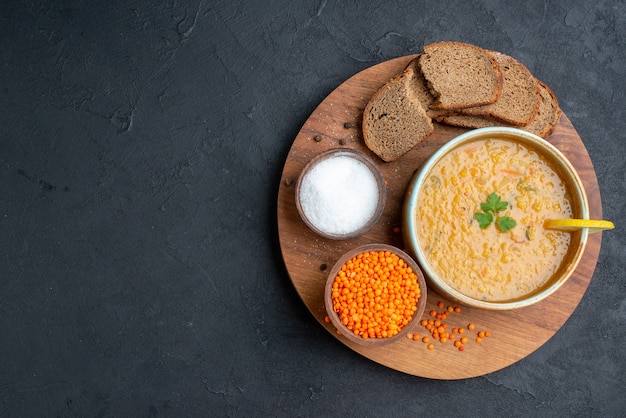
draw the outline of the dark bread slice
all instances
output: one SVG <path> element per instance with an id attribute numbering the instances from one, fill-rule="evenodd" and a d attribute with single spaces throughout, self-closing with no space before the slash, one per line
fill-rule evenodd
<path id="1" fill-rule="evenodd" d="M 460 113 L 466 115 L 483 116 L 493 118 L 515 126 L 522 126 L 528 124 L 537 113 L 541 100 L 539 92 L 538 81 L 525 66 L 515 59 L 505 54 L 494 51 L 488 51 L 498 62 L 503 78 L 503 85 L 499 99 L 492 104 L 476 107 L 461 109 Z"/>
<path id="2" fill-rule="evenodd" d="M 505 126 L 507 125 L 496 120 L 481 116 L 454 114 L 445 114 L 434 118 L 435 121 L 447 125 L 471 129 L 475 129 L 487 127 L 501 126 Z"/>
<path id="3" fill-rule="evenodd" d="M 419 100 L 427 115 L 433 119 L 434 119 L 440 116 L 451 114 L 449 110 L 435 110 L 430 107 L 436 99 L 429 90 L 428 83 L 423 74 L 419 65 L 419 56 L 410 62 L 405 69 L 410 69 L 413 71 L 413 75 L 409 85 L 415 97 Z"/>
<path id="4" fill-rule="evenodd" d="M 423 109 L 428 113 L 428 110 L 436 98 L 431 93 L 428 87 L 427 82 L 419 66 L 419 56 L 411 61 L 405 68 L 406 71 L 413 71 L 410 74 L 410 80 L 408 81 L 410 90 L 415 98 L 418 99 Z"/>
<path id="5" fill-rule="evenodd" d="M 407 68 L 401 74 L 394 77 L 382 86 L 372 97 L 364 109 L 362 127 L 363 135 L 366 146 L 383 160 L 387 162 L 393 161 L 409 151 L 426 137 L 432 133 L 434 129 L 431 118 L 426 115 L 414 86 L 416 74 L 412 68 Z"/>
<path id="6" fill-rule="evenodd" d="M 419 66 L 428 84 L 431 94 L 436 98 L 430 107 L 431 110 L 454 110 L 485 105 L 493 103 L 499 98 L 502 88 L 502 75 L 498 64 L 488 51 L 474 45 L 458 42 L 438 42 L 424 46 L 424 52 L 419 58 Z"/>
<path id="7" fill-rule="evenodd" d="M 539 80 L 539 90 L 541 101 L 538 111 L 530 123 L 521 128 L 546 139 L 550 135 L 558 123 L 559 123 L 562 112 L 559 106 L 557 98 L 551 89 L 544 83 Z"/>
<path id="8" fill-rule="evenodd" d="M 513 126 L 494 119 L 480 116 L 464 115 L 451 115 L 438 117 L 436 121 L 449 125 L 473 129 L 478 128 L 498 126 L 503 126 L 516 127 L 532 133 L 545 139 L 549 136 L 559 121 L 562 113 L 555 95 L 550 88 L 539 80 L 538 84 L 541 101 L 537 112 L 531 121 L 527 125 L 521 126 Z"/>

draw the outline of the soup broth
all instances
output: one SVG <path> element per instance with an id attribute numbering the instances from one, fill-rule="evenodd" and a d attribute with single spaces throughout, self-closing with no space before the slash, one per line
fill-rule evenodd
<path id="1" fill-rule="evenodd" d="M 570 233 L 543 229 L 545 219 L 571 218 L 572 210 L 568 190 L 558 174 L 544 158 L 531 148 L 509 140 L 495 138 L 468 143 L 455 149 L 440 159 L 427 175 L 419 197 L 416 213 L 418 243 L 431 268 L 452 287 L 472 298 L 491 301 L 515 300 L 541 287 L 559 268 L 567 252 L 570 241 Z M 504 209 L 492 213 L 494 222 L 483 228 L 479 223 L 475 214 L 484 212 L 481 206 L 493 192 L 504 202 L 508 202 Z M 517 224 L 505 233 L 497 225 L 497 220 L 507 215 Z"/>

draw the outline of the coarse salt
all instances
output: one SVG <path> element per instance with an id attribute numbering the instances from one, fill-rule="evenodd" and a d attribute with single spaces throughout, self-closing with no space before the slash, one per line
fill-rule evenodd
<path id="1" fill-rule="evenodd" d="M 372 218 L 376 211 L 380 192 L 374 174 L 364 163 L 348 155 L 336 155 L 321 161 L 305 174 L 301 182 L 300 194 L 299 198 L 302 210 L 307 220 L 321 231 L 333 235 L 344 235 L 355 231 L 362 227 Z"/>

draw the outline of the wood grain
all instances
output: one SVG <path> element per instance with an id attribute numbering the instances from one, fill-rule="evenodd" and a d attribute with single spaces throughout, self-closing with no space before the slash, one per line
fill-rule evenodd
<path id="1" fill-rule="evenodd" d="M 466 130 L 437 124 L 434 133 L 411 151 L 392 163 L 385 163 L 367 149 L 362 140 L 360 126 L 364 107 L 374 92 L 391 77 L 401 71 L 414 56 L 405 56 L 381 63 L 356 74 L 333 91 L 315 110 L 304 124 L 295 139 L 286 160 L 279 188 L 277 211 L 279 237 L 282 255 L 290 278 L 302 300 L 319 323 L 347 347 L 372 360 L 390 368 L 412 375 L 436 379 L 458 379 L 475 377 L 499 370 L 516 362 L 534 352 L 553 336 L 574 312 L 591 281 L 600 250 L 601 233 L 590 235 L 583 258 L 571 279 L 549 298 L 531 307 L 510 311 L 489 311 L 464 307 L 461 313 L 450 315 L 447 321 L 450 327 L 465 326 L 471 322 L 479 329 L 492 331 L 492 336 L 479 344 L 469 342 L 464 352 L 459 352 L 449 343 L 436 343 L 436 350 L 428 351 L 425 343 L 405 340 L 379 348 L 358 346 L 337 334 L 334 326 L 325 323 L 324 288 L 328 271 L 342 254 L 357 246 L 372 243 L 386 243 L 404 249 L 401 235 L 393 230 L 401 224 L 401 207 L 406 187 L 416 169 L 445 142 Z M 317 154 L 335 147 L 348 147 L 363 151 L 373 159 L 381 169 L 388 184 L 387 204 L 378 224 L 363 236 L 345 241 L 326 240 L 309 230 L 299 217 L 295 203 L 295 184 L 304 165 Z M 590 218 L 602 219 L 601 200 L 595 171 L 583 142 L 567 117 L 563 115 L 559 124 L 548 140 L 563 152 L 574 165 L 583 181 L 589 201 Z M 437 301 L 446 300 L 430 290 L 426 312 L 436 308 Z"/>

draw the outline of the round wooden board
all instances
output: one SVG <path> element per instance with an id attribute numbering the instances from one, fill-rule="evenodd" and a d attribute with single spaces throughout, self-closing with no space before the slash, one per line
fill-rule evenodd
<path id="1" fill-rule="evenodd" d="M 582 261 L 569 281 L 549 298 L 531 307 L 510 311 L 490 311 L 462 307 L 462 312 L 450 315 L 446 321 L 449 327 L 465 327 L 469 322 L 476 325 L 476 331 L 465 333 L 471 338 L 461 353 L 450 343 L 435 342 L 435 350 L 427 350 L 426 345 L 420 341 L 405 340 L 379 348 L 363 347 L 350 342 L 338 333 L 332 325 L 325 323 L 324 288 L 329 270 L 342 254 L 357 246 L 370 243 L 386 243 L 404 249 L 401 234 L 396 231 L 401 223 L 401 208 L 406 188 L 415 170 L 444 143 L 465 130 L 436 124 L 434 133 L 408 153 L 392 163 L 385 163 L 367 149 L 362 139 L 360 127 L 363 109 L 374 92 L 393 76 L 401 72 L 414 56 L 405 56 L 378 64 L 353 76 L 328 95 L 306 121 L 295 139 L 284 166 L 279 189 L 277 210 L 279 239 L 283 258 L 289 275 L 301 299 L 321 325 L 344 344 L 364 356 L 387 367 L 416 376 L 435 379 L 459 379 L 475 377 L 499 370 L 516 362 L 534 352 L 556 333 L 577 307 L 591 280 L 600 251 L 601 233 L 591 234 Z M 361 150 L 370 156 L 380 167 L 388 184 L 388 194 L 385 210 L 376 226 L 362 237 L 344 241 L 325 240 L 308 229 L 299 216 L 295 204 L 295 184 L 304 165 L 317 154 L 335 147 L 347 147 Z M 562 151 L 576 168 L 584 183 L 590 206 L 590 218 L 602 219 L 600 194 L 594 169 L 583 142 L 567 117 L 563 115 L 558 125 L 548 140 Z M 436 302 L 450 303 L 430 290 L 428 294 L 425 318 L 431 309 L 437 309 Z M 474 342 L 475 332 L 482 329 L 491 331 L 492 335 L 480 344 Z M 427 331 L 420 326 L 416 331 L 426 336 Z"/>

